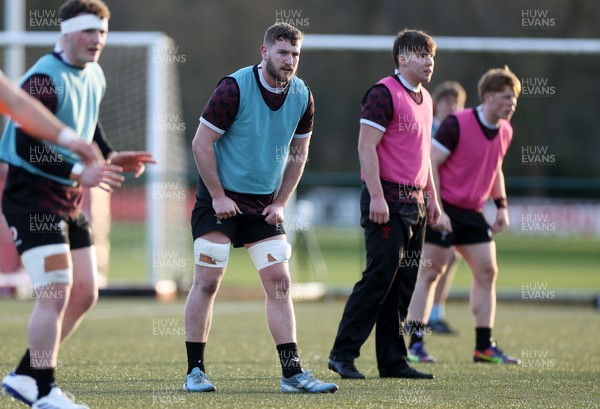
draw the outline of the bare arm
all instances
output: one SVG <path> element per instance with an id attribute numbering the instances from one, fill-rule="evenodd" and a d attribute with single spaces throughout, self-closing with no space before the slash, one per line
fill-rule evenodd
<path id="1" fill-rule="evenodd" d="M 270 224 L 275 224 L 283 222 L 283 210 L 289 199 L 295 190 L 303 173 L 308 156 L 310 140 L 310 136 L 303 138 L 293 138 L 290 147 L 290 152 L 288 157 L 288 161 L 285 167 L 281 184 L 273 203 L 269 205 L 263 210 L 262 214 L 266 216 L 265 221 Z"/>
<path id="2" fill-rule="evenodd" d="M 388 206 L 385 199 L 381 183 L 380 174 L 379 161 L 376 149 L 383 136 L 383 132 L 369 125 L 361 124 L 359 135 L 358 150 L 360 165 L 371 200 L 369 218 L 373 223 L 383 224 L 388 223 L 390 214 Z"/>
<path id="3" fill-rule="evenodd" d="M 505 181 L 502 169 L 500 164 L 498 168 L 497 174 L 492 185 L 491 196 L 493 200 L 502 198 L 506 199 Z"/>
<path id="4" fill-rule="evenodd" d="M 494 200 L 499 199 L 506 199 L 506 195 L 505 182 L 503 172 L 500 164 L 499 163 L 498 171 L 495 179 L 493 183 L 491 192 L 491 196 Z M 509 226 L 510 222 L 507 207 L 498 207 L 494 224 L 492 226 L 492 233 L 499 233 L 505 230 Z"/>
<path id="5" fill-rule="evenodd" d="M 430 156 L 431 160 L 431 172 L 432 180 L 435 186 L 438 187 L 440 186 L 439 175 L 439 168 L 447 159 L 449 155 L 436 146 L 432 144 Z"/>
<path id="6" fill-rule="evenodd" d="M 285 167 L 281 185 L 274 202 L 282 206 L 286 205 L 289 199 L 295 190 L 303 173 L 308 156 L 310 140 L 310 136 L 303 138 L 294 138 L 291 143 L 290 148 L 290 154 L 288 158 L 288 162 Z"/>
<path id="7" fill-rule="evenodd" d="M 434 193 L 437 203 L 437 197 L 435 189 L 439 189 L 440 183 L 439 172 L 439 168 L 447 159 L 449 155 L 434 144 L 432 144 L 430 156 L 431 160 L 430 165 L 431 172 L 430 173 L 430 178 L 433 185 Z M 440 216 L 436 223 L 432 223 L 432 228 L 439 231 L 452 231 L 450 221 L 446 214 L 442 210 L 440 205 Z M 431 193 L 430 187 L 427 188 L 427 190 Z M 431 199 L 434 197 L 430 196 L 428 197 Z M 429 186 L 429 179 L 428 184 Z"/>
<path id="8" fill-rule="evenodd" d="M 425 191 L 428 199 L 426 204 L 427 208 L 427 224 L 434 225 L 438 223 L 441 215 L 441 207 L 438 200 L 436 188 L 436 184 L 434 178 L 431 164 L 430 162 L 427 183 L 425 187 Z M 437 179 L 439 180 L 439 174 L 436 166 Z"/>
<path id="9" fill-rule="evenodd" d="M 235 202 L 226 196 L 217 172 L 216 155 L 215 155 L 213 143 L 220 139 L 221 134 L 200 123 L 192 143 L 192 149 L 197 169 L 211 196 L 216 216 L 220 219 L 226 219 L 242 213 Z"/>

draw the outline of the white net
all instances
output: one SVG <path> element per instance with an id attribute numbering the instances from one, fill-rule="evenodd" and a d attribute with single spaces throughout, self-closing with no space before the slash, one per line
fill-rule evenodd
<path id="1" fill-rule="evenodd" d="M 99 258 L 99 268 L 102 273 L 109 273 L 109 284 L 153 283 L 162 279 L 177 279 L 187 272 L 190 242 L 187 210 L 187 158 L 178 74 L 178 57 L 174 55 L 171 40 L 162 35 L 153 33 L 111 33 L 100 60 L 107 79 L 107 91 L 101 106 L 100 122 L 108 139 L 115 150 L 150 150 L 159 163 L 148 166 L 145 174 L 138 179 L 128 176 L 124 186 L 107 198 L 93 191 L 91 216 Z M 42 55 L 50 50 L 56 38 L 56 33 L 36 33 L 33 40 L 21 39 L 25 47 L 25 66 L 29 67 Z M 6 47 L 14 42 L 0 36 L 0 60 L 4 60 Z M 103 232 L 110 233 L 108 238 L 102 237 Z"/>

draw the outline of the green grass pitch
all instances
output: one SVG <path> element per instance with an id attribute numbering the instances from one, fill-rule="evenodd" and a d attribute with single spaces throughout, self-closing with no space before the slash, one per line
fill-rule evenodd
<path id="1" fill-rule="evenodd" d="M 419 369 L 432 371 L 438 378 L 432 381 L 378 379 L 372 338 L 367 342 L 356 365 L 369 379 L 358 381 L 343 380 L 326 370 L 326 361 L 344 306 L 343 302 L 296 303 L 299 345 L 304 366 L 323 380 L 338 382 L 340 390 L 332 395 L 290 396 L 279 393 L 279 364 L 265 320 L 262 302 L 218 301 L 206 357 L 209 375 L 218 388 L 216 393 L 201 395 L 185 393 L 181 390 L 185 368 L 183 317 L 183 300 L 171 305 L 159 304 L 152 300 L 102 299 L 60 353 L 58 373 L 59 385 L 93 408 L 174 408 L 197 407 L 226 408 L 391 408 L 408 406 L 432 408 L 527 408 L 600 407 L 600 314 L 589 306 L 567 306 L 556 303 L 503 303 L 499 305 L 494 333 L 502 348 L 524 360 L 521 367 L 492 366 L 472 363 L 470 359 L 474 340 L 473 320 L 466 302 L 451 302 L 447 307 L 447 314 L 452 324 L 461 331 L 459 337 L 431 336 L 428 341 L 428 351 L 440 361 L 434 365 L 418 364 Z M 600 238 L 520 237 L 501 235 L 496 238 L 500 271 L 497 288 L 519 292 L 526 286 L 541 286 L 551 292 L 566 291 L 600 293 Z M 364 265 L 364 253 L 361 230 L 328 228 L 315 231 L 328 269 L 327 281 L 334 286 L 350 287 L 359 277 Z M 144 261 L 144 229 L 136 224 L 114 225 L 112 236 L 111 281 L 116 282 L 143 282 L 147 279 Z M 24 301 L 0 300 L 0 374 L 12 370 L 26 346 L 26 325 L 33 303 Z M 257 289 L 261 285 L 245 250 L 233 250 L 223 286 Z M 299 241 L 292 260 L 294 281 L 314 281 L 316 276 Z M 463 261 L 456 275 L 453 288 L 464 291 L 470 284 L 470 274 Z M 0 408 L 17 408 L 26 406 L 0 396 Z M 127 246 L 138 242 L 137 249 Z"/>
<path id="2" fill-rule="evenodd" d="M 474 333 L 468 305 L 464 303 L 450 303 L 447 309 L 448 318 L 460 331 L 459 337 L 431 336 L 428 341 L 429 352 L 438 358 L 436 365 L 416 364 L 417 368 L 433 372 L 437 377 L 434 381 L 386 379 L 378 379 L 372 337 L 364 346 L 356 366 L 368 376 L 366 380 L 343 380 L 326 370 L 326 361 L 344 305 L 340 302 L 296 303 L 298 338 L 303 365 L 323 380 L 338 382 L 340 389 L 336 394 L 316 395 L 284 395 L 279 392 L 279 362 L 265 322 L 263 303 L 257 301 L 245 302 L 217 301 L 211 335 L 206 352 L 208 374 L 219 390 L 209 394 L 191 394 L 181 391 L 185 368 L 185 356 L 182 301 L 167 305 L 147 299 L 130 300 L 103 298 L 61 350 L 57 374 L 60 385 L 92 408 L 189 408 L 391 408 L 406 407 L 445 408 L 599 408 L 600 316 L 593 308 L 535 303 L 499 304 L 494 334 L 505 351 L 524 360 L 520 367 L 471 363 Z M 12 369 L 25 349 L 27 320 L 33 304 L 29 301 L 0 300 L 0 335 L 0 370 L 4 373 Z M 0 407 L 9 409 L 26 407 L 6 397 L 0 397 Z"/>
<path id="3" fill-rule="evenodd" d="M 548 291 L 600 292 L 600 238 L 586 237 L 529 237 L 501 234 L 496 237 L 499 274 L 497 286 L 501 290 L 520 291 L 524 288 L 546 287 Z M 359 279 L 365 263 L 364 247 L 361 228 L 321 228 L 316 230 L 316 237 L 328 270 L 327 282 L 334 286 L 350 287 Z M 122 224 L 114 226 L 112 233 L 111 267 L 110 278 L 115 282 L 143 282 L 146 278 L 144 245 L 145 241 L 143 228 L 138 224 Z M 259 287 L 260 283 L 252 262 L 244 249 L 233 249 L 223 286 Z M 293 280 L 297 282 L 317 280 L 315 272 L 310 263 L 300 237 L 292 255 Z M 463 260 L 455 276 L 453 288 L 464 290 L 470 288 L 471 274 Z M 192 260 L 187 260 L 185 265 L 192 266 Z M 132 249 L 132 243 L 139 245 Z M 192 277 L 191 267 L 188 279 Z M 191 250 L 192 242 L 190 237 L 189 244 Z"/>

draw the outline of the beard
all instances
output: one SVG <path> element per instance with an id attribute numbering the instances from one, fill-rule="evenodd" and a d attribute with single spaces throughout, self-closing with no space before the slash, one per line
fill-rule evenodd
<path id="1" fill-rule="evenodd" d="M 278 72 L 269 56 L 267 59 L 266 65 L 266 69 L 267 73 L 273 77 L 278 83 L 281 83 L 281 87 L 284 87 L 288 83 L 295 72 L 295 70 L 290 72 L 292 75 L 288 78 L 282 77 Z"/>

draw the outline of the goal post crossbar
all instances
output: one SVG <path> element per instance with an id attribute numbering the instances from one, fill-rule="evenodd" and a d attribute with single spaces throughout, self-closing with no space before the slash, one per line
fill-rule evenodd
<path id="1" fill-rule="evenodd" d="M 558 38 L 480 37 L 466 37 L 434 36 L 438 51 L 483 53 L 487 52 L 553 54 L 600 54 L 600 39 L 574 38 L 570 39 Z M 379 35 L 340 35 L 318 34 L 306 34 L 302 46 L 303 50 L 358 51 L 389 51 L 395 37 Z"/>

